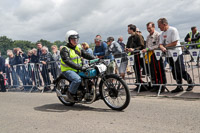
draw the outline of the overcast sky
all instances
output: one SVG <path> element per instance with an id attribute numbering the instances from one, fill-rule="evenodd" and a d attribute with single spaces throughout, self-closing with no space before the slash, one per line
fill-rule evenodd
<path id="1" fill-rule="evenodd" d="M 157 20 L 162 17 L 166 17 L 170 25 L 176 27 L 180 33 L 181 41 L 190 30 L 191 26 L 196 26 L 200 30 L 200 0 L 0 0 L 0 36 L 4 35 L 14 40 L 28 40 L 34 42 L 41 39 L 45 39 L 52 42 L 58 40 L 64 41 L 66 31 L 73 29 L 78 31 L 80 35 L 80 42 L 85 42 L 91 43 L 97 34 L 103 35 L 102 36 L 105 41 L 108 36 L 113 36 L 116 40 L 120 36 L 124 36 L 125 44 L 129 35 L 127 33 L 127 24 L 135 24 L 142 32 L 145 38 L 149 34 L 146 30 L 146 22 L 152 21 L 156 23 L 156 29 L 160 31 L 157 27 Z"/>

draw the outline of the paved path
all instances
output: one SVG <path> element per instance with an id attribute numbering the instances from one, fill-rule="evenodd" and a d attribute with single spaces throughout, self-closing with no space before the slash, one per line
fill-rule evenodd
<path id="1" fill-rule="evenodd" d="M 0 93 L 0 133 L 61 133 L 63 132 L 70 133 L 143 133 L 199 133 L 200 129 L 200 99 L 167 98 L 163 97 L 136 96 L 132 97 L 130 105 L 122 112 L 117 112 L 112 110 L 105 105 L 103 101 L 98 101 L 92 104 L 86 105 L 77 104 L 72 107 L 67 107 L 61 104 L 57 98 L 55 93 L 32 93 L 9 92 L 5 93 Z"/>

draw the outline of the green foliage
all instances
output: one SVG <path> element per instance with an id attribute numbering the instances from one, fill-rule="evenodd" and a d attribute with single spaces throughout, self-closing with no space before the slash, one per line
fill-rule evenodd
<path id="1" fill-rule="evenodd" d="M 93 43 L 89 44 L 89 45 L 92 50 L 94 50 L 95 46 L 95 45 L 96 44 Z"/>
<path id="2" fill-rule="evenodd" d="M 21 48 L 23 52 L 27 53 L 29 49 L 30 50 L 34 48 L 37 48 L 36 43 L 34 42 L 23 40 L 14 40 L 14 41 L 6 36 L 0 36 L 0 50 L 2 54 L 3 57 L 7 57 L 7 55 L 6 51 L 9 49 L 13 50 L 13 48 L 17 48 L 17 47 Z M 60 41 L 58 40 L 54 42 L 53 43 L 47 40 L 41 39 L 36 42 L 41 42 L 43 46 L 47 46 L 50 52 L 51 52 L 51 47 L 52 45 L 56 45 L 58 48 L 58 50 L 60 46 L 66 45 L 66 42 L 64 41 Z M 92 50 L 94 50 L 95 45 L 94 43 L 90 43 L 89 45 Z"/>
<path id="3" fill-rule="evenodd" d="M 66 45 L 66 42 L 64 41 L 62 42 L 58 40 L 59 41 L 56 41 L 52 44 L 55 45 L 58 47 L 58 50 L 60 46 L 62 46 Z"/>
<path id="4" fill-rule="evenodd" d="M 30 50 L 33 48 L 35 48 L 35 43 L 31 43 L 30 41 L 16 40 L 14 42 L 14 46 L 13 44 L 14 48 L 18 47 L 22 49 L 23 52 L 27 53 L 29 49 Z"/>
<path id="5" fill-rule="evenodd" d="M 1 36 L 0 39 L 0 47 L 1 55 L 4 57 L 6 57 L 7 51 L 9 49 L 13 49 L 14 45 L 13 41 L 11 40 L 13 39 L 8 38 L 5 36 Z"/>
<path id="6" fill-rule="evenodd" d="M 0 48 L 1 54 L 4 58 L 7 57 L 7 50 L 9 49 L 13 50 L 13 48 L 17 48 L 17 47 L 21 48 L 23 52 L 27 53 L 29 49 L 30 50 L 34 48 L 37 48 L 36 43 L 30 42 L 31 41 L 21 40 L 14 40 L 14 41 L 6 36 L 0 36 Z M 63 45 L 66 45 L 66 42 L 59 41 L 59 40 L 52 43 L 50 41 L 42 39 L 41 39 L 36 42 L 41 42 L 43 46 L 47 46 L 48 47 L 50 52 L 51 52 L 51 46 L 53 45 L 57 45 L 58 47 L 58 48 Z"/>

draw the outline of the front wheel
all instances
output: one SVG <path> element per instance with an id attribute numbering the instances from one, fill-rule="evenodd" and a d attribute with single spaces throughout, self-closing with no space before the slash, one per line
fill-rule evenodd
<path id="1" fill-rule="evenodd" d="M 129 105 L 130 101 L 130 94 L 129 89 L 127 85 L 123 79 L 116 75 L 112 74 L 110 75 L 106 75 L 101 81 L 99 86 L 99 90 L 100 94 L 107 106 L 109 106 L 111 109 L 120 111 L 124 109 Z"/>

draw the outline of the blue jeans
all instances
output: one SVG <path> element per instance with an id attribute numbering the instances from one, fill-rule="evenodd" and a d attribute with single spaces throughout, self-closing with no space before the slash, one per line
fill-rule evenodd
<path id="1" fill-rule="evenodd" d="M 26 86 L 27 81 L 26 80 L 26 71 L 24 66 L 17 66 L 16 71 L 16 72 L 21 80 L 24 86 L 25 84 Z"/>
<path id="2" fill-rule="evenodd" d="M 19 80 L 17 74 L 13 68 L 12 68 L 11 72 L 13 83 L 13 87 L 15 88 L 19 87 Z"/>
<path id="3" fill-rule="evenodd" d="M 76 72 L 72 71 L 69 70 L 69 71 L 62 72 L 63 75 L 70 81 L 71 81 L 71 83 L 68 91 L 73 94 L 76 94 L 78 88 L 81 82 L 81 78 Z"/>

